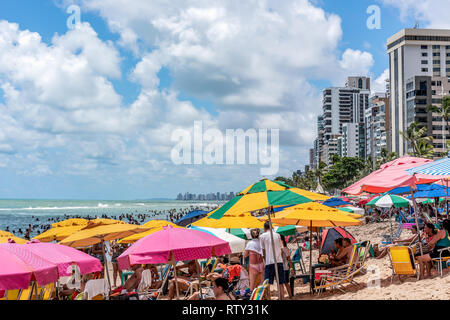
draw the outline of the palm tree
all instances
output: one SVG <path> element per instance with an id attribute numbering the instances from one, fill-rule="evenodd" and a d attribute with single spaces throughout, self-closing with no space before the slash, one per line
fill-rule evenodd
<path id="1" fill-rule="evenodd" d="M 417 151 L 417 156 L 423 158 L 429 159 L 433 159 L 434 157 L 434 149 L 433 144 L 426 140 L 420 140 L 419 142 L 418 140 Z"/>
<path id="2" fill-rule="evenodd" d="M 425 126 L 420 128 L 420 124 L 414 121 L 407 130 L 406 132 L 400 132 L 400 133 L 408 143 L 411 147 L 413 151 L 413 156 L 418 157 L 424 155 L 428 155 L 430 147 L 426 146 L 429 144 L 433 149 L 433 138 L 429 136 L 425 136 L 427 129 Z"/>
<path id="3" fill-rule="evenodd" d="M 315 171 L 315 175 L 318 181 L 319 185 L 322 185 L 322 178 L 325 174 L 328 166 L 327 165 L 326 163 L 322 162 L 320 162 L 316 170 Z"/>
<path id="4" fill-rule="evenodd" d="M 445 122 L 445 132 L 446 132 L 443 136 L 444 140 L 444 143 L 445 153 L 447 153 L 447 148 L 446 139 L 447 133 L 449 127 L 450 113 L 450 96 L 446 96 L 442 98 L 442 103 L 440 106 L 430 105 L 427 106 L 427 111 L 439 114 L 440 118 L 441 116 Z"/>
<path id="5" fill-rule="evenodd" d="M 392 161 L 398 158 L 398 157 L 397 153 L 393 152 L 389 152 L 387 149 L 383 148 L 381 151 L 381 157 L 378 158 L 377 163 L 377 168 L 384 164 Z"/>

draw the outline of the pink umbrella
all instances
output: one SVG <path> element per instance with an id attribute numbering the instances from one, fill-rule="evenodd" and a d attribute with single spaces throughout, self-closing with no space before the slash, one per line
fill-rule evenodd
<path id="1" fill-rule="evenodd" d="M 131 265 L 140 264 L 153 264 L 166 263 L 173 258 L 177 261 L 202 259 L 206 259 L 212 256 L 219 256 L 227 254 L 231 254 L 231 250 L 227 242 L 207 233 L 197 230 L 178 228 L 174 228 L 171 226 L 165 226 L 162 230 L 149 235 L 137 241 L 121 255 L 117 259 L 120 269 L 128 269 Z"/>
<path id="2" fill-rule="evenodd" d="M 60 278 L 61 276 L 71 276 L 71 267 L 74 263 L 79 266 L 81 274 L 87 274 L 103 270 L 100 260 L 74 248 L 63 245 L 51 243 L 41 243 L 37 240 L 34 240 L 22 246 L 26 249 L 26 250 L 52 263 L 57 265 Z"/>
<path id="3" fill-rule="evenodd" d="M 412 176 L 405 172 L 405 170 L 420 166 L 433 160 L 412 157 L 408 156 L 403 157 L 381 166 L 380 169 L 374 172 L 342 191 L 343 193 L 355 195 L 359 194 L 364 191 L 372 193 L 383 193 L 398 187 L 413 186 L 416 184 L 424 184 L 433 182 L 439 180 L 425 175 L 418 175 Z"/>
<path id="4" fill-rule="evenodd" d="M 30 252 L 24 248 L 24 245 L 9 243 L 0 244 L 0 289 L 4 290 L 25 289 L 29 287 L 31 281 L 37 281 L 39 285 L 43 285 L 58 281 L 58 273 L 57 266 Z"/>

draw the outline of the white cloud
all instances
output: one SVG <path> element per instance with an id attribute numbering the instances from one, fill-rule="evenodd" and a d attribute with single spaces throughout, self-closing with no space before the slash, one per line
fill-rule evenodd
<path id="1" fill-rule="evenodd" d="M 426 24 L 420 26 L 422 27 L 441 29 L 450 28 L 450 21 L 446 13 L 450 11 L 450 2 L 447 0 L 424 0 L 420 1 L 412 0 L 380 0 L 386 5 L 392 6 L 398 8 L 401 14 L 401 18 L 404 20 L 408 17 L 412 17 L 418 21 Z"/>
<path id="2" fill-rule="evenodd" d="M 104 18 L 112 32 L 117 32 L 121 38 L 115 43 L 101 40 L 88 23 L 83 23 L 79 28 L 54 37 L 50 45 L 43 43 L 39 34 L 20 29 L 18 25 L 4 21 L 0 22 L 0 83 L 5 96 L 5 112 L 0 121 L 8 124 L 0 128 L 0 150 L 15 152 L 37 152 L 43 148 L 59 150 L 62 162 L 60 170 L 75 174 L 108 173 L 108 166 L 117 168 L 121 175 L 144 172 L 153 177 L 174 177 L 184 173 L 186 167 L 174 167 L 170 161 L 171 135 L 177 127 L 190 131 L 195 121 L 202 120 L 206 128 L 232 129 L 237 128 L 279 128 L 282 148 L 281 170 L 289 172 L 309 162 L 308 150 L 312 145 L 316 129 L 316 117 L 321 111 L 321 90 L 310 83 L 315 80 L 326 80 L 341 86 L 348 75 L 368 75 L 374 59 L 370 53 L 349 48 L 339 53 L 338 46 L 342 36 L 341 19 L 306 0 L 284 1 L 260 0 L 241 1 L 197 0 L 188 2 L 179 0 L 169 1 L 80 0 L 67 2 L 81 4 L 84 9 L 98 13 Z M 125 105 L 111 83 L 114 78 L 123 80 L 124 76 L 142 87 L 137 99 L 129 105 Z M 128 48 L 140 60 L 128 76 L 121 73 L 121 57 L 116 46 Z M 212 114 L 188 101 L 180 101 L 179 93 L 210 102 L 218 108 Z M 163 67 L 168 69 L 173 80 L 171 88 L 160 91 L 158 74 Z M 188 176 L 199 178 L 214 173 L 214 167 L 195 167 L 189 169 Z M 220 169 L 233 182 L 241 180 L 244 170 Z M 252 168 L 247 175 L 254 175 L 257 170 Z"/>
<path id="3" fill-rule="evenodd" d="M 382 93 L 386 92 L 386 80 L 389 80 L 389 69 L 386 69 L 380 76 L 373 81 L 371 85 L 372 93 Z"/>

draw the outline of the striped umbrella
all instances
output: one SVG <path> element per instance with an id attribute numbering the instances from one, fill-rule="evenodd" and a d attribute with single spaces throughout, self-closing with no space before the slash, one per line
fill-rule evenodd
<path id="1" fill-rule="evenodd" d="M 383 208 L 390 208 L 393 206 L 396 208 L 400 208 L 407 207 L 410 205 L 410 201 L 405 198 L 399 196 L 387 194 L 387 195 L 382 196 L 374 199 L 367 204 L 369 206 L 375 206 Z"/>
<path id="2" fill-rule="evenodd" d="M 433 162 L 427 163 L 421 166 L 406 170 L 405 170 L 408 174 L 412 175 L 417 174 L 421 174 L 435 176 L 450 177 L 450 158 L 445 158 Z"/>
<path id="3" fill-rule="evenodd" d="M 214 219 L 221 219 L 225 214 L 229 215 L 238 214 L 255 211 L 272 207 L 273 206 L 285 206 L 312 202 L 313 200 L 301 195 L 301 190 L 290 186 L 278 181 L 271 181 L 267 179 L 263 179 L 245 189 L 236 196 L 221 207 L 212 212 L 209 218 Z"/>

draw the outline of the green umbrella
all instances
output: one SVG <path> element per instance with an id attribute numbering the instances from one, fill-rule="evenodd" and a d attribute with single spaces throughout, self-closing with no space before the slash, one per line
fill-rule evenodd
<path id="1" fill-rule="evenodd" d="M 295 235 L 297 230 L 296 226 L 283 226 L 279 227 L 274 227 L 274 231 L 279 234 L 285 236 Z M 248 235 L 249 232 L 246 233 L 244 229 L 240 228 L 238 229 L 227 229 L 227 233 L 228 232 L 242 239 L 247 240 L 251 240 L 251 239 Z"/>
<path id="2" fill-rule="evenodd" d="M 411 202 L 405 198 L 399 196 L 387 194 L 387 195 L 382 196 L 374 199 L 367 204 L 369 206 L 375 206 L 383 208 L 391 208 L 393 205 L 395 208 L 399 208 L 408 207 L 411 203 Z"/>
<path id="3" fill-rule="evenodd" d="M 350 213 L 354 213 L 354 210 L 350 208 L 345 208 L 347 207 L 343 208 L 336 208 L 342 211 L 349 212 Z"/>

